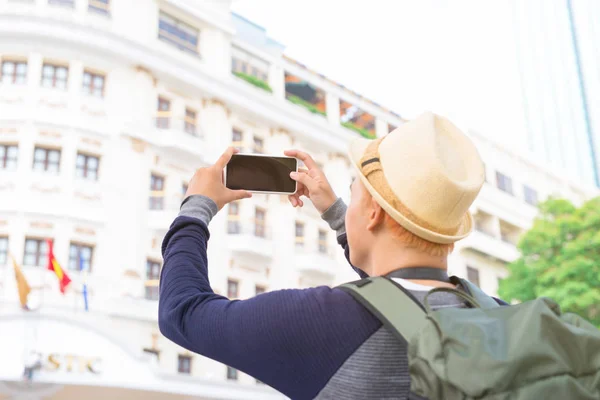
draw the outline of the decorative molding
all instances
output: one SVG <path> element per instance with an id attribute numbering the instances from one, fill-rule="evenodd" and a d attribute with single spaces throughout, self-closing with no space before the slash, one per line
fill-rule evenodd
<path id="1" fill-rule="evenodd" d="M 82 139 L 81 137 L 81 142 L 87 144 L 97 147 L 101 147 L 102 146 L 102 142 L 98 140 L 85 137 L 83 137 Z"/>
<path id="2" fill-rule="evenodd" d="M 91 116 L 98 117 L 104 117 L 107 115 L 106 114 L 105 110 L 101 110 L 93 109 L 90 108 L 85 104 L 81 106 L 81 111 Z"/>
<path id="3" fill-rule="evenodd" d="M 8 225 L 8 221 L 4 220 L 0 220 L 0 226 L 4 226 Z"/>
<path id="4" fill-rule="evenodd" d="M 141 139 L 131 137 L 130 139 L 132 147 L 133 150 L 138 153 L 144 153 L 148 145 L 148 143 Z"/>
<path id="5" fill-rule="evenodd" d="M 62 101 L 55 102 L 45 98 L 41 98 L 39 102 L 41 105 L 45 105 L 51 108 L 58 108 L 60 109 L 68 107 L 66 102 L 61 100 Z"/>
<path id="6" fill-rule="evenodd" d="M 61 134 L 57 132 L 45 131 L 40 131 L 40 136 L 43 136 L 55 138 L 61 138 L 62 136 Z"/>
<path id="7" fill-rule="evenodd" d="M 136 65 L 135 69 L 137 73 L 138 72 L 146 74 L 151 78 L 153 82 L 153 86 L 156 87 L 158 82 L 158 80 L 153 74 L 150 69 L 147 68 L 141 65 Z"/>
<path id="8" fill-rule="evenodd" d="M 40 192 L 45 193 L 60 193 L 61 191 L 60 187 L 56 186 L 51 188 L 45 188 L 40 186 L 36 184 L 35 184 L 31 186 L 31 190 Z"/>
<path id="9" fill-rule="evenodd" d="M 79 234 L 91 236 L 95 236 L 96 234 L 95 230 L 90 228 L 87 228 L 78 226 L 78 227 L 75 228 L 75 232 Z"/>
<path id="10" fill-rule="evenodd" d="M 154 164 L 158 166 L 160 161 L 160 157 L 157 155 L 155 155 L 154 158 Z"/>
<path id="11" fill-rule="evenodd" d="M 101 200 L 101 196 L 100 194 L 96 194 L 90 195 L 80 192 L 75 192 L 74 196 L 81 199 L 89 201 L 96 201 Z"/>
<path id="12" fill-rule="evenodd" d="M 15 128 L 11 128 L 5 127 L 4 128 L 0 128 L 0 134 L 17 134 L 18 132 L 19 131 Z"/>
<path id="13" fill-rule="evenodd" d="M 51 229 L 53 228 L 53 224 L 51 223 L 39 221 L 34 221 L 30 223 L 30 227 L 32 228 L 41 229 Z"/>

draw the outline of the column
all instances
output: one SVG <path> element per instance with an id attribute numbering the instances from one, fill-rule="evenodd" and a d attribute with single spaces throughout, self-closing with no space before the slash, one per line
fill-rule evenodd
<path id="1" fill-rule="evenodd" d="M 340 124 L 340 108 L 339 99 L 340 98 L 329 92 L 326 92 L 326 101 L 327 119 L 331 124 L 336 126 Z"/>
<path id="2" fill-rule="evenodd" d="M 281 98 L 281 99 L 285 98 L 285 75 L 283 67 L 279 65 L 275 64 L 271 64 L 269 71 L 269 84 L 273 90 L 273 95 L 277 98 Z"/>
<path id="3" fill-rule="evenodd" d="M 388 134 L 388 124 L 386 121 L 379 118 L 376 118 L 375 123 L 376 136 L 378 137 L 382 137 Z"/>
<path id="4" fill-rule="evenodd" d="M 230 144 L 232 127 L 230 119 L 230 111 L 223 101 L 216 99 L 203 100 L 204 109 L 202 113 L 202 118 L 201 122 L 204 135 L 205 145 L 207 149 L 207 157 L 205 161 L 211 164 L 215 161 Z"/>

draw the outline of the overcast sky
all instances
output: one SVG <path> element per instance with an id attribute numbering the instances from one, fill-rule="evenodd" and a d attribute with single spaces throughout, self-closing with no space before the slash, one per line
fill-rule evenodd
<path id="1" fill-rule="evenodd" d="M 511 0 L 237 0 L 233 1 L 233 10 L 267 29 L 267 34 L 286 45 L 286 54 L 350 88 L 411 119 L 426 109 L 449 116 L 461 126 L 476 129 L 487 135 L 496 137 L 505 143 L 521 147 L 524 125 L 520 96 L 520 87 L 513 33 Z"/>

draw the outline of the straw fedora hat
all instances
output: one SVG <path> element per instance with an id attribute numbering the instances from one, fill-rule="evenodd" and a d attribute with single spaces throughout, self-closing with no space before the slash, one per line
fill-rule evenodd
<path id="1" fill-rule="evenodd" d="M 407 230 L 422 238 L 435 243 L 446 244 L 453 243 L 467 236 L 472 231 L 473 221 L 469 208 L 477 196 L 484 182 L 485 170 L 478 151 L 470 139 L 450 121 L 428 111 L 415 119 L 402 125 L 387 135 L 376 140 L 358 139 L 351 143 L 349 154 L 351 162 L 357 170 L 362 182 L 379 205 L 396 221 Z"/>

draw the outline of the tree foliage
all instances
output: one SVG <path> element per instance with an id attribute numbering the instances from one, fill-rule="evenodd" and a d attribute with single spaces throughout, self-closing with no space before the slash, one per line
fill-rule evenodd
<path id="1" fill-rule="evenodd" d="M 524 234 L 518 245 L 521 254 L 520 258 L 508 266 L 510 276 L 501 282 L 499 293 L 501 297 L 508 301 L 526 301 L 542 296 L 549 297 L 559 303 L 563 312 L 574 312 L 600 327 L 600 197 L 588 201 L 578 208 L 568 201 L 561 199 L 550 199 L 540 205 L 540 213 L 530 230 Z"/>

